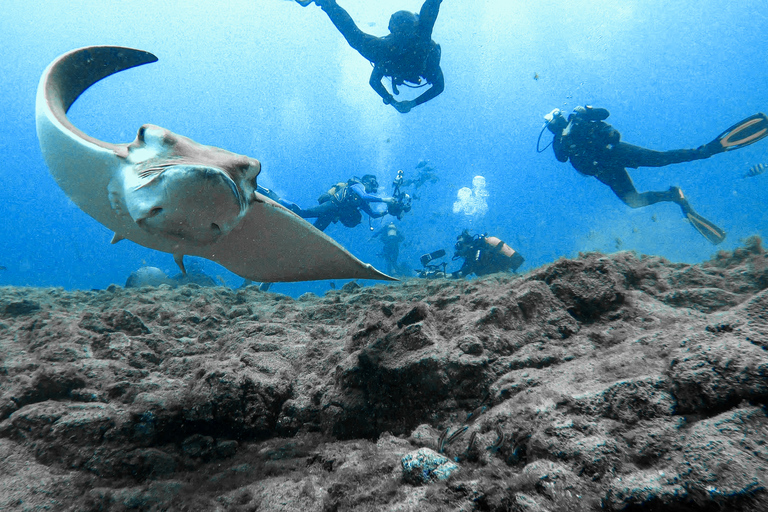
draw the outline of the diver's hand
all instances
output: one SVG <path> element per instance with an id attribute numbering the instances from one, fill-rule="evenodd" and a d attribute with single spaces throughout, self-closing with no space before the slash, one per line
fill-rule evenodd
<path id="1" fill-rule="evenodd" d="M 408 100 L 400 102 L 396 101 L 393 101 L 392 104 L 400 113 L 408 113 L 412 109 L 414 105 L 413 101 Z"/>

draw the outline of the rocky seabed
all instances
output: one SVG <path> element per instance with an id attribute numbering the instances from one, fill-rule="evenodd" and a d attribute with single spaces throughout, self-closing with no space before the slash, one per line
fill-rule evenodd
<path id="1" fill-rule="evenodd" d="M 0 510 L 17 511 L 542 511 L 768 511 L 768 257 L 756 238 L 741 248 L 698 265 L 674 264 L 660 258 L 623 253 L 563 259 L 520 276 L 506 274 L 468 281 L 411 279 L 398 284 L 361 287 L 352 282 L 321 297 L 307 294 L 296 299 L 248 287 L 240 289 L 192 286 L 84 291 L 6 287 L 0 289 Z"/>

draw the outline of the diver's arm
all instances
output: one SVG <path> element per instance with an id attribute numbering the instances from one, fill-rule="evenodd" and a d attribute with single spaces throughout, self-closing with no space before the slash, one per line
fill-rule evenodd
<path id="1" fill-rule="evenodd" d="M 437 18 L 442 0 L 426 0 L 422 6 L 419 15 L 419 28 L 431 37 L 432 31 Z"/>
<path id="2" fill-rule="evenodd" d="M 388 203 L 389 198 L 380 198 L 376 197 L 377 201 L 367 201 L 363 200 L 359 206 L 362 211 L 372 218 L 379 218 L 384 216 L 388 214 L 388 208 L 381 212 L 374 211 L 369 204 L 372 202 L 383 202 Z"/>
<path id="3" fill-rule="evenodd" d="M 438 65 L 431 82 L 431 87 L 423 93 L 413 100 L 413 106 L 417 106 L 426 102 L 436 97 L 444 91 L 444 77 L 441 69 Z"/>
<path id="4" fill-rule="evenodd" d="M 375 195 L 367 193 L 363 185 L 359 183 L 355 183 L 350 186 L 350 191 L 356 194 L 364 203 L 379 202 L 384 202 L 388 204 L 394 199 L 390 198 L 385 198 Z"/>
<path id="5" fill-rule="evenodd" d="M 561 135 L 555 134 L 553 141 L 552 147 L 557 160 L 561 162 L 568 162 L 568 153 L 567 142 Z"/>
<path id="6" fill-rule="evenodd" d="M 371 74 L 369 81 L 370 85 L 374 90 L 383 100 L 384 104 L 391 104 L 395 102 L 394 98 L 384 86 L 382 82 L 384 75 L 383 71 L 381 70 L 379 66 L 375 66 Z"/>
<path id="7" fill-rule="evenodd" d="M 401 113 L 407 113 L 414 107 L 424 103 L 432 99 L 440 94 L 444 91 L 444 78 L 441 70 L 438 66 L 431 79 L 429 80 L 430 86 L 427 90 L 413 100 L 397 101 L 392 100 L 392 105 Z"/>
<path id="8" fill-rule="evenodd" d="M 473 272 L 472 267 L 469 262 L 465 260 L 465 261 L 461 268 L 458 270 L 449 274 L 449 276 L 455 279 L 461 278 L 469 275 Z"/>

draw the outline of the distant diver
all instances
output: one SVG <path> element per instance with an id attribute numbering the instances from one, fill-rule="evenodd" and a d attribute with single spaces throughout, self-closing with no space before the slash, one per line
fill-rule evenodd
<path id="1" fill-rule="evenodd" d="M 438 182 L 439 178 L 434 169 L 427 161 L 422 160 L 416 167 L 417 171 L 416 178 L 402 181 L 402 187 L 414 186 L 414 189 L 418 189 L 427 182 L 434 184 Z"/>
<path id="2" fill-rule="evenodd" d="M 448 276 L 455 278 L 462 278 L 474 273 L 477 277 L 499 272 L 515 271 L 524 263 L 524 258 L 515 250 L 498 238 L 486 234 L 472 235 L 465 229 L 457 238 L 453 260 L 460 258 L 465 259 L 462 267 Z"/>
<path id="3" fill-rule="evenodd" d="M 400 245 L 402 244 L 405 238 L 397 228 L 394 222 L 390 222 L 375 233 L 371 238 L 378 238 L 382 244 L 382 250 L 379 254 L 384 260 L 386 265 L 385 272 L 389 275 L 403 274 L 404 270 L 398 262 L 399 258 Z"/>
<path id="4" fill-rule="evenodd" d="M 296 0 L 300 5 L 305 6 L 314 3 L 322 8 L 350 46 L 375 66 L 368 82 L 386 104 L 390 104 L 401 113 L 407 113 L 413 108 L 438 96 L 444 89 L 444 77 L 440 67 L 441 47 L 431 39 L 432 33 L 442 0 L 426 0 L 418 15 L 402 10 L 394 13 L 389 20 L 388 28 L 391 34 L 383 37 L 369 35 L 358 28 L 349 14 L 333 0 Z M 412 100 L 397 101 L 381 82 L 385 77 L 390 77 L 392 93 L 399 95 L 399 87 L 403 85 L 414 88 L 427 86 L 431 87 Z"/>
<path id="5" fill-rule="evenodd" d="M 581 174 L 594 177 L 611 188 L 620 200 L 632 208 L 638 208 L 661 202 L 674 202 L 680 206 L 684 215 L 699 232 L 713 244 L 719 244 L 725 239 L 726 233 L 711 222 L 697 214 L 690 205 L 679 187 L 673 186 L 666 191 L 654 191 L 638 193 L 626 169 L 642 167 L 660 167 L 672 164 L 708 158 L 713 155 L 740 148 L 758 141 L 768 135 L 768 119 L 762 112 L 749 117 L 727 129 L 711 142 L 698 148 L 666 151 L 655 151 L 621 142 L 619 132 L 604 121 L 609 115 L 608 109 L 579 106 L 566 118 L 558 108 L 545 116 L 545 127 L 554 134 L 553 149 L 556 157 L 561 163 L 570 160 L 573 167 Z"/>

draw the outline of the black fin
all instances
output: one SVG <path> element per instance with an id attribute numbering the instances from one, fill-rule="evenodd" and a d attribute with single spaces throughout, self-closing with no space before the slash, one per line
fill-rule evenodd
<path id="1" fill-rule="evenodd" d="M 685 212 L 686 217 L 691 223 L 695 229 L 712 243 L 716 245 L 724 241 L 726 237 L 726 233 L 716 225 L 691 210 Z"/>
<path id="2" fill-rule="evenodd" d="M 718 136 L 713 143 L 718 143 L 722 151 L 727 151 L 740 148 L 755 143 L 768 135 L 768 117 L 763 113 L 757 113 L 741 121 L 730 127 Z"/>

